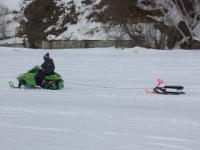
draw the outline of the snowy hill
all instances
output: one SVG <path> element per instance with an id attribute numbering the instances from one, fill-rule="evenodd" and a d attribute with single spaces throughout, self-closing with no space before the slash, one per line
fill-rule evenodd
<path id="1" fill-rule="evenodd" d="M 200 51 L 185 51 L 181 50 L 167 51 L 148 50 L 136 47 L 135 49 L 102 49 L 50 50 L 39 50 L 12 48 L 0 48 L 0 63 L 5 65 L 0 66 L 0 76 L 1 80 L 0 89 L 0 145 L 3 150 L 9 150 L 13 149 L 18 150 L 42 150 L 46 149 L 51 150 L 86 150 L 90 149 L 95 150 L 162 150 L 197 150 L 200 146 L 200 118 L 199 114 L 200 110 L 199 91 L 200 87 L 199 83 L 200 65 L 199 61 Z M 21 73 L 25 72 L 33 66 L 42 63 L 42 56 L 48 51 L 55 62 L 57 72 L 61 74 L 65 81 L 65 88 L 60 91 L 54 91 L 35 89 L 11 89 L 7 82 L 11 80 L 17 83 L 15 77 Z M 153 95 L 145 93 L 145 89 L 154 87 L 158 78 L 165 80 L 166 84 L 173 85 L 181 85 L 186 86 L 184 90 L 187 94 L 178 96 L 162 95 Z"/>
<path id="2" fill-rule="evenodd" d="M 119 35 L 120 33 L 117 31 L 120 29 L 113 28 L 115 29 L 111 29 L 108 31 L 106 30 L 105 25 L 99 22 L 93 22 L 87 19 L 87 18 L 94 10 L 93 11 L 93 6 L 99 3 L 99 0 L 95 0 L 92 5 L 85 5 L 79 0 L 74 0 L 74 4 L 75 4 L 77 10 L 76 10 L 80 15 L 78 16 L 78 20 L 76 24 L 69 24 L 65 25 L 69 28 L 64 32 L 60 34 L 60 35 L 56 37 L 52 37 L 50 34 L 47 38 L 47 39 L 51 40 L 52 38 L 56 40 L 68 39 L 73 40 L 99 40 L 116 39 Z M 63 1 L 66 5 L 72 0 L 63 0 Z"/>
<path id="3" fill-rule="evenodd" d="M 65 24 L 67 25 L 64 25 L 68 27 L 66 31 L 57 36 L 53 35 L 50 34 L 47 38 L 49 40 L 64 40 L 68 39 L 73 40 L 99 40 L 114 39 L 119 36 L 119 32 L 116 31 L 119 30 L 115 28 L 110 30 L 108 34 L 108 31 L 104 29 L 104 25 L 102 23 L 90 22 L 87 18 L 88 15 L 93 11 L 92 6 L 86 6 L 82 4 L 80 0 L 75 0 L 74 3 L 76 7 L 76 11 L 80 14 L 78 18 L 78 22 L 75 24 Z M 19 20 L 12 20 L 14 19 L 8 16 L 7 22 L 9 22 L 7 32 L 7 36 L 10 37 L 15 37 L 19 27 Z M 19 11 L 21 6 L 22 7 L 27 7 L 22 4 L 22 0 L 18 0 L 13 3 L 10 1 L 3 2 L 3 4 L 11 10 L 15 10 Z M 63 22 L 62 17 L 66 14 L 68 13 L 67 9 L 66 12 L 61 16 L 59 17 L 61 18 L 56 25 L 55 28 L 59 28 L 60 24 L 64 23 Z M 68 8 L 68 3 L 72 0 L 63 0 L 61 1 L 65 4 L 64 7 Z M 51 30 L 52 26 L 49 26 L 46 30 L 46 31 Z M 12 16 L 14 17 L 19 17 L 19 14 L 15 15 Z M 97 1 L 92 4 L 94 5 L 96 4 L 100 1 Z"/>
<path id="4" fill-rule="evenodd" d="M 48 3 L 42 3 L 38 7 L 34 3 L 29 9 L 29 5 L 33 1 L 31 0 L 24 1 L 18 0 L 14 2 L 10 1 L 0 1 L 11 10 L 22 10 L 17 14 L 13 14 L 13 11 L 6 15 L 6 38 L 15 37 L 27 37 L 33 48 L 39 47 L 42 40 L 119 40 L 133 40 L 141 44 L 137 46 L 145 45 L 148 47 L 159 49 L 171 49 L 176 47 L 180 47 L 184 49 L 200 49 L 200 40 L 199 42 L 200 34 L 200 11 L 199 13 L 200 2 L 196 1 L 178 0 L 179 1 L 169 0 L 166 1 L 160 0 L 151 1 L 147 0 L 141 0 L 127 1 L 119 0 L 118 5 L 115 5 L 115 0 L 109 0 L 107 4 L 105 0 L 58 0 L 50 1 L 60 8 L 53 11 L 46 12 L 45 7 L 41 7 Z M 29 17 L 36 12 L 40 11 L 45 12 L 34 15 L 39 17 Z M 48 10 L 52 10 L 53 6 L 48 6 Z M 33 21 L 41 16 L 41 20 Z M 31 7 L 35 5 L 37 7 L 32 10 Z M 129 11 L 129 3 L 131 3 L 131 8 Z M 124 8 L 119 5 L 124 3 Z M 35 11 L 36 8 L 40 8 L 39 10 Z M 44 16 L 49 13 L 52 15 Z M 4 19 L 4 17 L 0 17 L 0 19 Z M 124 20 L 124 22 L 120 22 L 120 20 Z M 58 13 L 53 14 L 54 11 Z M 1 33 L 0 34 L 0 38 L 2 38 Z M 114 13 L 119 11 L 119 13 Z M 36 29 L 32 32 L 34 28 Z"/>

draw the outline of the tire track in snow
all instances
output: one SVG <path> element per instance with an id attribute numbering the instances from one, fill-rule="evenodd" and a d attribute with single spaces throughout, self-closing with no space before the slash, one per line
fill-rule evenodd
<path id="1" fill-rule="evenodd" d="M 156 124 L 157 122 L 161 123 L 159 125 L 167 126 L 170 125 L 174 125 L 178 127 L 182 127 L 195 128 L 200 128 L 200 121 L 195 121 L 187 119 L 178 119 L 168 118 L 150 117 L 138 116 L 122 115 L 119 116 L 114 114 L 110 114 L 102 112 L 97 112 L 93 110 L 83 109 L 72 109 L 64 110 L 56 109 L 36 108 L 32 108 L 5 106 L 0 106 L 0 115 L 5 115 L 9 116 L 10 115 L 19 115 L 17 116 L 24 115 L 35 115 L 50 115 L 69 116 L 79 116 L 83 117 L 88 118 L 91 120 L 94 118 L 98 119 L 98 121 L 101 121 L 105 123 L 115 123 L 125 125 L 134 122 L 134 124 L 139 124 L 143 125 L 148 124 Z M 111 120 L 113 121 L 108 121 Z"/>
<path id="2" fill-rule="evenodd" d="M 145 143 L 148 143 L 148 141 L 157 141 L 155 142 L 150 142 L 149 145 L 159 146 L 162 148 L 178 149 L 183 150 L 193 150 L 190 148 L 185 147 L 192 144 L 190 143 L 195 143 L 195 141 L 188 139 L 177 138 L 171 137 L 162 137 L 150 135 L 140 135 L 140 133 L 145 133 L 148 129 L 146 131 L 147 126 L 150 125 L 150 128 L 155 128 L 159 127 L 171 129 L 171 127 L 185 128 L 185 127 L 194 128 L 200 128 L 200 122 L 195 122 L 188 120 L 165 119 L 159 118 L 138 117 L 122 116 L 124 115 L 118 116 L 106 115 L 106 113 L 98 113 L 94 114 L 90 112 L 86 111 L 82 111 L 78 112 L 78 110 L 69 111 L 52 109 L 38 108 L 40 109 L 32 108 L 14 107 L 0 106 L 0 116 L 9 117 L 17 116 L 18 117 L 28 117 L 37 115 L 39 120 L 42 115 L 58 115 L 62 117 L 60 118 L 67 116 L 71 116 L 68 118 L 72 123 L 65 128 L 57 126 L 58 127 L 52 127 L 52 125 L 44 126 L 42 123 L 41 126 L 35 125 L 31 126 L 22 124 L 14 124 L 7 122 L 0 122 L 0 124 L 7 127 L 11 127 L 17 129 L 25 129 L 34 131 L 66 133 L 71 133 L 75 134 L 79 133 L 82 135 L 86 135 L 88 136 L 101 138 L 108 137 L 116 137 L 120 136 L 126 139 L 132 135 L 130 134 L 134 134 L 134 138 L 139 139 L 136 141 L 136 145 L 140 140 L 144 140 Z M 77 127 L 76 124 L 82 124 L 84 127 Z M 57 118 L 51 118 L 58 121 Z M 181 146 L 186 143 L 186 146 Z M 83 120 L 78 120 L 81 118 Z M 157 121 L 159 124 L 157 125 Z M 168 144 L 165 142 L 169 142 Z"/>
<path id="3" fill-rule="evenodd" d="M 150 145 L 154 145 L 158 147 L 159 145 L 160 149 L 166 148 L 165 149 L 169 150 L 170 148 L 170 150 L 174 149 L 179 150 L 194 150 L 194 149 L 184 146 L 174 145 L 176 144 L 171 144 L 157 143 L 150 142 Z"/>

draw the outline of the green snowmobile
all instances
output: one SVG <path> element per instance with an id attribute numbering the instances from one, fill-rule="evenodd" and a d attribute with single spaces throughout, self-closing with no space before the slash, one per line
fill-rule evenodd
<path id="1" fill-rule="evenodd" d="M 37 78 L 38 73 L 42 70 L 42 67 L 38 65 L 37 65 L 26 73 L 24 73 L 18 76 L 17 79 L 19 81 L 19 85 L 17 86 L 16 87 L 12 81 L 9 82 L 9 85 L 13 88 L 21 88 L 19 87 L 23 86 L 27 88 L 35 88 L 40 87 L 45 89 L 58 90 L 64 88 L 64 81 L 63 81 L 61 76 L 57 73 L 56 72 L 52 75 L 46 76 L 45 77 L 44 83 L 42 85 L 38 83 Z"/>

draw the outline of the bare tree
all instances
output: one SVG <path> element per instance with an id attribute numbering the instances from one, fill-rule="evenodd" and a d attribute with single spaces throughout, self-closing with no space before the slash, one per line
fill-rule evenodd
<path id="1" fill-rule="evenodd" d="M 6 16 L 9 12 L 8 8 L 6 7 L 2 4 L 0 4 L 0 38 L 5 39 L 6 37 L 6 26 L 7 28 L 6 23 Z"/>
<path id="2" fill-rule="evenodd" d="M 112 26 L 120 26 L 129 37 L 134 40 L 146 40 L 146 45 L 151 46 L 155 48 L 173 48 L 177 43 L 181 43 L 180 41 L 186 42 L 187 45 L 191 45 L 191 41 L 195 40 L 195 36 L 194 30 L 199 23 L 200 19 L 200 0 L 125 0 L 102 0 L 97 6 L 97 11 L 90 16 L 96 17 L 95 21 L 99 21 L 104 23 L 108 23 Z M 139 24 L 144 24 L 142 28 L 141 27 L 139 32 L 137 26 Z"/>
<path id="3" fill-rule="evenodd" d="M 198 0 L 190 0 L 192 1 L 184 0 L 171 0 L 175 3 L 174 4 L 176 7 L 180 17 L 181 17 L 181 21 L 176 25 L 177 32 L 178 31 L 182 37 L 182 41 L 185 42 L 185 43 L 188 47 L 189 48 L 191 44 L 195 39 L 194 37 L 196 36 L 194 32 L 194 30 L 197 26 L 199 24 L 200 18 L 200 1 Z M 171 17 L 173 17 L 172 15 Z"/>
<path id="4" fill-rule="evenodd" d="M 127 35 L 134 41 L 135 45 L 142 46 L 144 46 L 146 43 L 143 25 L 141 24 L 145 24 L 154 23 L 158 21 L 152 17 L 158 17 L 163 16 L 163 12 L 159 9 L 154 8 L 150 9 L 146 9 L 142 7 L 140 7 L 138 0 L 125 0 L 127 1 L 121 0 L 102 0 L 95 8 L 96 12 L 94 12 L 88 17 L 89 19 L 93 18 L 93 20 L 98 21 L 109 24 L 111 27 L 120 26 L 123 31 Z"/>

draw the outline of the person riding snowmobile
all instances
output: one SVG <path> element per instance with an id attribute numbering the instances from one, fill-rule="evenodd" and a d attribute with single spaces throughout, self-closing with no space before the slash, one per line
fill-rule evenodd
<path id="1" fill-rule="evenodd" d="M 54 72 L 55 68 L 55 66 L 53 61 L 50 57 L 49 59 L 49 53 L 47 53 L 44 57 L 44 62 L 42 65 L 38 65 L 34 66 L 34 67 L 26 72 L 19 75 L 18 75 L 16 79 L 18 80 L 18 86 L 14 86 L 16 85 L 11 81 L 9 81 L 9 84 L 11 88 L 21 88 L 22 85 L 23 87 L 24 88 L 38 88 L 39 85 L 42 89 L 59 90 L 64 88 L 64 81 L 61 76 L 61 75 L 56 72 Z"/>
<path id="2" fill-rule="evenodd" d="M 42 70 L 39 71 L 35 78 L 36 81 L 38 85 L 40 85 L 42 88 L 43 86 L 44 85 L 46 81 L 45 80 L 45 76 L 49 76 L 54 74 L 55 66 L 54 62 L 52 58 L 50 58 L 49 53 L 47 53 L 43 56 L 44 62 L 41 64 Z M 21 87 L 23 83 L 21 82 L 19 82 L 18 87 L 18 88 L 22 88 Z"/>
<path id="3" fill-rule="evenodd" d="M 39 85 L 42 86 L 45 82 L 45 76 L 53 75 L 54 74 L 55 66 L 54 62 L 52 58 L 50 58 L 49 53 L 46 53 L 43 57 L 44 61 L 41 65 L 42 69 L 38 74 L 37 79 Z"/>
<path id="4" fill-rule="evenodd" d="M 53 59 L 49 57 L 49 53 L 46 53 L 43 58 L 44 58 L 44 63 L 40 66 L 43 68 L 44 74 L 48 76 L 54 74 L 55 66 Z"/>

